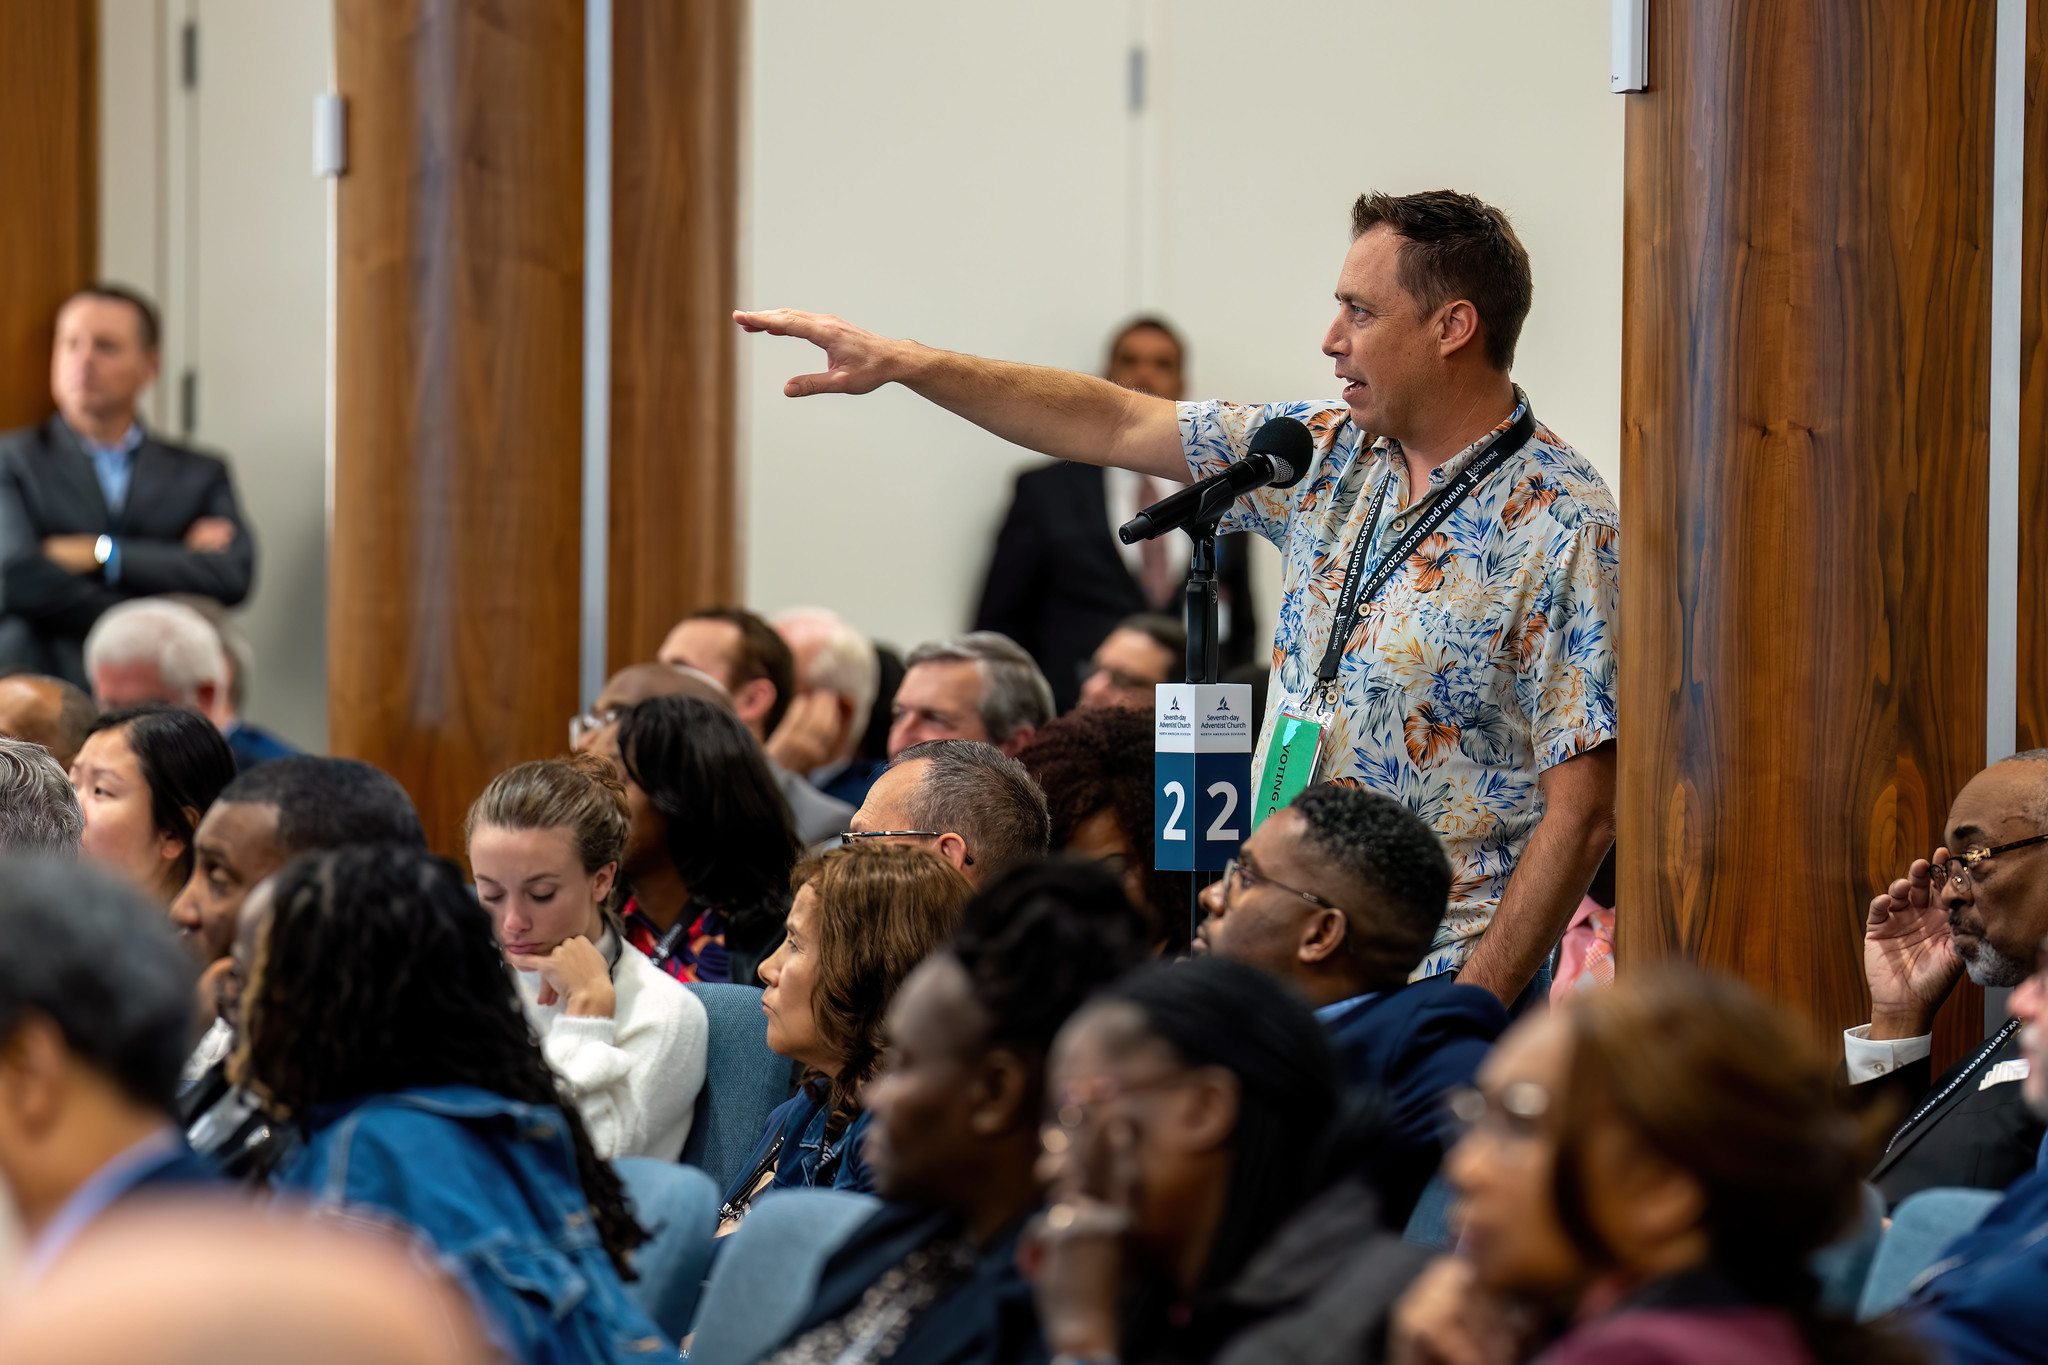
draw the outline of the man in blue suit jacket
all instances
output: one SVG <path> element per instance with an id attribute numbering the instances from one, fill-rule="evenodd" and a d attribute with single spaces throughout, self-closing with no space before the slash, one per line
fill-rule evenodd
<path id="1" fill-rule="evenodd" d="M 1913 1332 L 1936 1346 L 1941 1359 L 1953 1365 L 2038 1360 L 2048 1335 L 2048 1169 L 2037 1169 L 2017 1180 L 1974 1231 L 1957 1240 L 1923 1276 L 1920 1289 L 1901 1312 Z M 2023 1025 L 2017 1035 L 2021 1060 L 2003 1065 L 2024 1071 L 2019 1085 L 2027 1107 L 2039 1118 L 2048 1121 L 2048 942 L 2043 943 L 2037 972 L 2014 989 L 2008 1008 Z"/>
<path id="2" fill-rule="evenodd" d="M 1482 1059 L 1510 1020 L 1494 994 L 1441 976 L 1410 983 L 1409 976 L 1423 960 L 1448 901 L 1452 869 L 1433 830 L 1402 803 L 1362 788 L 1327 784 L 1310 788 L 1258 826 L 1224 877 L 1202 893 L 1206 914 L 1195 948 L 1244 961 L 1292 981 L 1316 1009 L 1347 1082 L 1382 1097 L 1387 1130 L 1367 1173 L 1381 1193 L 1383 1221 L 1402 1227 L 1444 1154 L 1441 1104 L 1446 1091 L 1470 1084 Z"/>
<path id="3" fill-rule="evenodd" d="M 212 1166 L 190 1150 L 174 1122 L 175 1096 L 193 1014 L 196 966 L 165 924 L 162 912 L 100 872 L 70 864 L 16 858 L 0 863 L 0 1034 L 0 1170 L 30 1238 L 27 1273 L 46 1269 L 84 1229 L 115 1205 L 170 1190 L 218 1181 Z"/>

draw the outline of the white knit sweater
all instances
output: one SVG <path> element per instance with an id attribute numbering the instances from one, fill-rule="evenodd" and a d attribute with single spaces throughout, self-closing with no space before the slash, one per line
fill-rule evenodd
<path id="1" fill-rule="evenodd" d="M 599 946 L 608 958 L 616 957 L 612 978 L 617 1002 L 612 1018 L 568 1017 L 560 1000 L 546 1007 L 536 1003 L 542 979 L 537 972 L 514 972 L 524 1004 L 550 1064 L 578 1105 L 598 1157 L 646 1156 L 672 1161 L 680 1156 L 706 1072 L 708 1021 L 703 1005 L 682 984 L 659 969 L 640 951 L 607 932 Z"/>

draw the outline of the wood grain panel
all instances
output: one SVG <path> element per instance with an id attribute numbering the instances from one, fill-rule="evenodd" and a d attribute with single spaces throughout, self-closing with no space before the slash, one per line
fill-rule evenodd
<path id="1" fill-rule="evenodd" d="M 1876 887 L 1933 844 L 1954 791 L 1982 764 L 1993 6 L 1922 2 L 1859 7 L 1822 0 L 1698 0 L 1656 7 L 1648 92 L 1627 98 L 1623 408 L 1624 545 L 1621 648 L 1620 951 L 1631 961 L 1682 954 L 1734 972 L 1804 1012 L 1823 1035 L 1868 1017 L 1859 959 L 1862 908 Z"/>
<path id="2" fill-rule="evenodd" d="M 2019 663 L 2017 748 L 2023 750 L 2048 747 L 2048 343 L 2043 327 L 2048 325 L 2048 230 L 2048 0 L 2029 0 L 2025 74 L 2026 98 L 2024 159 L 2021 336 L 2020 491 Z"/>
<path id="3" fill-rule="evenodd" d="M 615 0 L 611 388 L 611 485 L 608 635 L 609 668 L 651 659 L 672 623 L 692 608 L 735 601 L 738 595 L 734 453 L 736 386 L 732 313 L 736 300 L 738 99 L 745 17 L 744 0 Z"/>
<path id="4" fill-rule="evenodd" d="M 0 0 L 0 173 L 0 431 L 42 420 L 52 409 L 49 378 L 52 330 L 56 309 L 74 290 L 91 282 L 96 268 L 97 214 L 97 0 Z"/>
<path id="5" fill-rule="evenodd" d="M 397 775 L 416 799 L 436 850 L 457 852 L 462 814 L 490 777 L 513 762 L 561 752 L 577 699 L 583 178 L 583 0 L 336 0 L 336 66 L 349 117 L 349 171 L 340 183 L 334 515 L 330 576 L 330 739 L 335 752 L 367 759 Z"/>

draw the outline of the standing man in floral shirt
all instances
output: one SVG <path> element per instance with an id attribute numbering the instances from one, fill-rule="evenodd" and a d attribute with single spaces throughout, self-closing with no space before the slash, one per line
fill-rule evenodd
<path id="1" fill-rule="evenodd" d="M 735 315 L 745 329 L 808 339 L 826 351 L 827 371 L 790 379 L 786 394 L 863 393 L 895 381 L 1003 438 L 1059 458 L 1113 464 L 1161 477 L 1206 477 L 1246 454 L 1253 435 L 1275 416 L 1302 420 L 1315 438 L 1317 458 L 1298 485 L 1247 493 L 1221 527 L 1266 535 L 1283 553 L 1284 597 L 1274 642 L 1273 679 L 1254 774 L 1264 773 L 1277 735 L 1289 736 L 1286 756 L 1324 780 L 1361 784 L 1404 801 L 1436 829 L 1454 866 L 1450 908 L 1417 978 L 1448 973 L 1513 1003 L 1539 972 L 1613 840 L 1615 631 L 1618 608 L 1618 510 L 1593 466 L 1542 424 L 1509 371 L 1534 288 L 1528 257 L 1504 214 L 1470 196 L 1442 190 L 1400 197 L 1363 195 L 1352 208 L 1353 239 L 1337 280 L 1337 314 L 1321 343 L 1343 385 L 1340 401 L 1273 404 L 1171 403 L 1077 374 L 960 355 L 870 333 L 835 318 L 785 310 Z"/>

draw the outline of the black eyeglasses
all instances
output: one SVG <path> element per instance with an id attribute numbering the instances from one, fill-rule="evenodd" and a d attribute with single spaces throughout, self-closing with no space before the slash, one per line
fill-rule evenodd
<path id="1" fill-rule="evenodd" d="M 2048 841 L 2048 832 L 1988 848 L 1952 855 L 1948 861 L 1931 869 L 1937 889 L 1945 884 L 1959 891 L 1975 880 L 1975 867 L 1994 856 Z"/>
<path id="2" fill-rule="evenodd" d="M 943 832 L 926 830 L 900 830 L 862 831 L 844 830 L 838 836 L 843 843 L 851 845 L 863 840 L 872 840 L 906 838 L 943 838 Z M 963 859 L 966 865 L 973 865 L 975 860 L 970 854 Z"/>
<path id="3" fill-rule="evenodd" d="M 1235 900 L 1239 889 L 1266 886 L 1294 895 L 1320 908 L 1335 910 L 1341 909 L 1318 895 L 1279 883 L 1249 867 L 1242 860 L 1233 858 L 1226 863 L 1221 881 L 1223 898 L 1226 905 Z"/>

